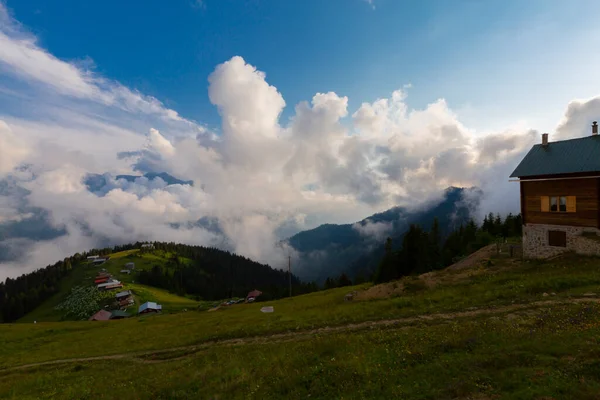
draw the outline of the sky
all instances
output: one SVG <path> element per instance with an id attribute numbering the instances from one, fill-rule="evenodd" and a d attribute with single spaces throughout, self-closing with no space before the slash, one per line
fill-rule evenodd
<path id="1" fill-rule="evenodd" d="M 332 0 L 326 1 L 208 0 L 154 1 L 106 2 L 5 0 L 0 6 L 0 228 L 9 233 L 16 224 L 34 220 L 61 234 L 51 238 L 0 235 L 0 247 L 14 256 L 10 261 L 0 261 L 0 278 L 18 275 L 102 243 L 121 243 L 139 240 L 170 240 L 193 244 L 224 246 L 249 257 L 276 265 L 284 258 L 273 244 L 287 235 L 325 223 L 351 223 L 393 206 L 412 206 L 437 197 L 447 186 L 480 186 L 487 195 L 481 212 L 518 212 L 517 186 L 508 182 L 508 175 L 542 132 L 550 132 L 550 140 L 587 135 L 591 122 L 600 115 L 599 29 L 594 16 L 599 14 L 600 4 L 594 1 L 452 1 Z M 180 179 L 193 180 L 195 185 L 170 185 L 161 180 L 117 181 L 116 174 L 139 174 L 164 171 Z M 106 185 L 99 193 L 91 193 L 84 183 L 89 174 L 104 174 Z M 220 221 L 219 233 L 193 222 L 210 217 Z"/>

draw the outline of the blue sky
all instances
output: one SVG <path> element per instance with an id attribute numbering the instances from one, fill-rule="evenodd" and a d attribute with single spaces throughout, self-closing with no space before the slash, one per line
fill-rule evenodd
<path id="1" fill-rule="evenodd" d="M 272 246 L 280 239 L 323 223 L 351 223 L 394 206 L 414 207 L 438 199 L 448 186 L 479 186 L 486 195 L 476 214 L 519 212 L 518 185 L 507 182 L 510 173 L 543 132 L 550 132 L 550 140 L 589 135 L 591 121 L 600 117 L 600 28 L 596 22 L 600 2 L 589 0 L 422 1 L 412 0 L 203 0 L 157 1 L 0 0 L 0 225 L 33 224 L 37 230 L 65 233 L 44 241 L 29 237 L 0 237 L 0 246 L 21 257 L 0 265 L 0 278 L 42 266 L 86 248 L 145 239 L 227 247 L 256 261 L 282 263 L 281 249 Z M 116 181 L 117 174 L 166 173 L 195 185 L 168 185 L 161 180 Z M 102 196 L 91 193 L 83 183 L 90 174 L 102 174 L 107 184 Z M 220 221 L 219 234 L 195 223 L 204 218 Z M 378 224 L 360 234 L 380 234 L 390 227 Z"/>
<path id="2" fill-rule="evenodd" d="M 350 97 L 349 109 L 356 109 L 362 101 L 373 101 L 408 83 L 413 84 L 408 103 L 418 109 L 442 96 L 456 110 L 478 106 L 496 120 L 509 111 L 515 120 L 526 116 L 518 111 L 526 106 L 515 91 L 546 93 L 540 86 L 556 84 L 556 76 L 547 71 L 547 63 L 557 63 L 565 39 L 591 27 L 600 7 L 592 1 L 511 0 L 507 1 L 406 1 L 374 0 L 371 5 L 363 0 L 318 0 L 296 1 L 262 0 L 203 0 L 201 4 L 188 0 L 166 2 L 160 1 L 114 1 L 92 2 L 73 0 L 50 2 L 38 0 L 8 0 L 7 5 L 17 19 L 36 35 L 41 45 L 58 58 L 83 62 L 88 58 L 94 61 L 96 71 L 127 86 L 156 97 L 185 117 L 217 126 L 220 122 L 215 108 L 207 99 L 207 77 L 216 65 L 237 54 L 267 74 L 267 81 L 279 89 L 287 103 L 283 118 L 293 115 L 293 106 L 301 100 L 309 100 L 314 93 L 332 91 Z M 530 118 L 539 112 L 529 105 Z M 477 118 L 476 125 L 484 126 L 483 118 Z M 559 88 L 569 96 L 573 97 L 568 88 Z M 566 75 L 572 72 L 560 64 Z"/>

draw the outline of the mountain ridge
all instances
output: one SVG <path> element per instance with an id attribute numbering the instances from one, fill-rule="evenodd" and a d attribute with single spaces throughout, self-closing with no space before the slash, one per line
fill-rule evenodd
<path id="1" fill-rule="evenodd" d="M 383 252 L 385 238 L 391 237 L 396 248 L 411 224 L 416 224 L 428 230 L 437 216 L 443 236 L 473 217 L 483 197 L 483 191 L 476 187 L 465 188 L 449 187 L 443 193 L 441 199 L 424 203 L 413 209 L 397 206 L 372 215 L 354 223 L 342 224 L 322 224 L 315 228 L 300 232 L 285 240 L 298 254 L 296 261 L 296 271 L 302 279 L 321 283 L 328 277 L 333 277 L 345 273 L 352 277 L 361 275 L 366 278 L 371 275 Z"/>

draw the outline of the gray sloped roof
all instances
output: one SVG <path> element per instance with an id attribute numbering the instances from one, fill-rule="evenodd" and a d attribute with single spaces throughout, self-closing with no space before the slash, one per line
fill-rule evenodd
<path id="1" fill-rule="evenodd" d="M 534 145 L 510 176 L 512 178 L 533 176 L 588 172 L 600 172 L 600 134 L 586 137 L 553 142 L 549 142 L 545 147 L 540 144 Z"/>
<path id="2" fill-rule="evenodd" d="M 130 316 L 130 314 L 124 311 L 118 310 L 114 310 L 112 311 L 111 312 L 111 317 L 124 317 L 126 318 Z"/>

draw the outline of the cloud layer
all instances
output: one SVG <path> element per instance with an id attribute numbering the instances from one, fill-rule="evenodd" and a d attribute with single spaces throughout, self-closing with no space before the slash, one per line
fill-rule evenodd
<path id="1" fill-rule="evenodd" d="M 223 118 L 220 132 L 210 132 L 202 124 L 184 118 L 158 101 L 76 65 L 56 58 L 38 45 L 35 37 L 10 18 L 0 4 L 0 104 L 11 104 L 0 115 L 0 189 L 0 280 L 42 267 L 67 255 L 96 246 L 146 240 L 164 240 L 226 248 L 281 268 L 288 250 L 274 245 L 280 238 L 325 222 L 351 222 L 396 205 L 412 206 L 439 196 L 445 187 L 478 185 L 487 195 L 482 211 L 518 212 L 517 187 L 508 183 L 507 177 L 530 146 L 538 140 L 538 133 L 526 127 L 482 134 L 465 127 L 442 98 L 417 111 L 409 108 L 405 88 L 391 92 L 389 97 L 363 103 L 355 110 L 348 110 L 348 98 L 335 92 L 317 93 L 308 101 L 298 103 L 290 123 L 282 123 L 280 116 L 286 105 L 283 95 L 268 82 L 266 74 L 237 56 L 215 67 L 209 78 L 208 96 Z M 599 98 L 571 103 L 557 132 L 562 137 L 577 136 L 600 105 Z M 169 184 L 160 178 L 116 179 L 117 174 L 138 175 L 149 172 L 165 172 L 183 180 L 192 180 L 195 185 Z M 388 227 L 379 224 L 356 225 L 361 234 L 383 238 Z M 29 220 L 47 237 L 34 239 L 14 227 Z M 90 174 L 103 175 L 101 190 L 92 192 L 85 183 Z"/>

